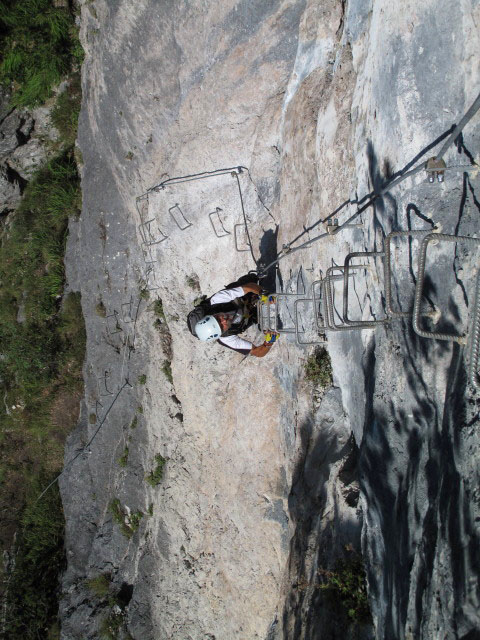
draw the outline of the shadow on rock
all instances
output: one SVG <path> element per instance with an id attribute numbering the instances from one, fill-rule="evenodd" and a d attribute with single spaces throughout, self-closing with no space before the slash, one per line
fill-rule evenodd
<path id="1" fill-rule="evenodd" d="M 300 435 L 303 453 L 294 471 L 289 499 L 290 516 L 297 527 L 291 541 L 289 564 L 289 586 L 283 613 L 283 638 L 290 640 L 300 639 L 315 640 L 358 639 L 371 637 L 370 626 L 351 621 L 338 601 L 332 607 L 332 598 L 321 586 L 340 560 L 344 559 L 348 553 L 347 549 L 359 549 L 361 524 L 356 511 L 359 495 L 357 476 L 358 449 L 353 438 L 346 431 L 340 390 L 332 387 L 325 394 L 315 415 L 300 427 Z"/>

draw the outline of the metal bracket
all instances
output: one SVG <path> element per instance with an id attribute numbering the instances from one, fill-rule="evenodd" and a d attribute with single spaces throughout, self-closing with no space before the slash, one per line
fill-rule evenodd
<path id="1" fill-rule="evenodd" d="M 145 274 L 144 283 L 145 281 L 145 287 L 144 287 L 147 291 L 151 291 L 158 290 L 160 286 L 156 286 L 155 279 L 156 275 L 154 267 L 150 264 L 147 268 Z"/>
<path id="2" fill-rule="evenodd" d="M 122 327 L 120 325 L 119 320 L 119 316 L 118 312 L 114 309 L 113 313 L 106 316 L 106 323 L 107 331 L 110 336 L 114 335 L 123 331 Z"/>
<path id="3" fill-rule="evenodd" d="M 139 225 L 139 229 L 142 237 L 143 243 L 148 246 L 158 244 L 166 240 L 168 236 L 162 232 L 160 228 L 156 219 L 153 218 Z"/>
<path id="4" fill-rule="evenodd" d="M 215 234 L 219 238 L 221 238 L 232 234 L 227 230 L 226 230 L 223 224 L 219 214 L 223 210 L 217 206 L 215 210 L 208 214 L 211 224 Z M 217 229 L 214 223 L 212 216 L 216 216 L 217 221 L 219 226 L 221 230 L 221 234 Z"/>
<path id="5" fill-rule="evenodd" d="M 464 236 L 457 236 L 435 233 L 430 233 L 423 240 L 420 251 L 417 282 L 415 290 L 415 294 L 412 323 L 414 331 L 422 337 L 426 338 L 457 342 L 460 344 L 465 344 L 466 340 L 464 336 L 426 331 L 421 328 L 421 315 L 420 306 L 423 292 L 423 288 L 425 276 L 425 269 L 426 255 L 429 243 L 435 241 L 443 241 L 457 243 L 459 241 L 478 246 L 480 243 L 480 238 L 476 238 Z"/>
<path id="6" fill-rule="evenodd" d="M 339 225 L 338 219 L 334 219 L 332 223 L 327 223 L 326 228 L 327 232 L 331 235 L 335 235 L 340 228 L 362 228 L 364 224 L 360 223 L 354 223 Z"/>
<path id="7" fill-rule="evenodd" d="M 123 303 L 121 305 L 121 309 L 122 321 L 126 323 L 131 323 L 134 319 L 132 311 L 133 311 L 133 296 L 131 296 L 129 302 Z"/>
<path id="8" fill-rule="evenodd" d="M 298 294 L 294 293 L 287 293 L 282 292 L 278 293 L 275 293 L 275 302 L 272 304 L 264 303 L 260 301 L 257 304 L 257 316 L 261 331 L 268 330 L 276 331 L 279 333 L 296 333 L 296 327 L 280 328 L 278 326 L 278 303 L 279 299 L 292 297 L 298 299 Z M 273 319 L 272 316 L 272 310 L 273 312 Z"/>
<path id="9" fill-rule="evenodd" d="M 113 395 L 113 391 L 108 388 L 108 381 L 111 376 L 111 370 L 105 370 L 102 376 L 97 376 L 98 387 L 99 391 L 99 395 L 102 397 L 109 396 Z M 102 388 L 103 385 L 103 390 Z"/>
<path id="10" fill-rule="evenodd" d="M 446 168 L 446 165 L 443 159 L 436 160 L 438 159 L 436 157 L 432 157 L 426 162 L 425 169 L 427 173 L 429 183 L 435 183 L 435 176 L 440 184 L 444 180 L 444 172 Z"/>
<path id="11" fill-rule="evenodd" d="M 146 264 L 149 265 L 154 263 L 157 262 L 152 253 L 150 245 L 148 245 L 144 243 L 142 243 L 140 247 L 141 249 L 143 258 Z"/>
<path id="12" fill-rule="evenodd" d="M 185 230 L 193 225 L 185 216 L 182 211 L 178 203 L 168 209 L 169 213 L 180 230 Z"/>
<path id="13" fill-rule="evenodd" d="M 242 252 L 249 251 L 250 249 L 250 245 L 248 241 L 248 237 L 245 243 L 246 245 L 247 243 L 247 248 L 243 249 L 238 247 L 238 237 L 237 230 L 240 226 L 241 227 L 245 228 L 247 226 L 243 223 L 239 223 L 241 224 L 235 224 L 234 227 L 234 231 L 235 247 L 238 252 Z"/>

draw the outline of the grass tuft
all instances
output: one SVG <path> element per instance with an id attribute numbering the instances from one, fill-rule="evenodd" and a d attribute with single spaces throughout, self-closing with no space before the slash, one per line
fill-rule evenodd
<path id="1" fill-rule="evenodd" d="M 52 94 L 53 88 L 73 69 L 78 68 L 83 59 L 83 53 L 75 26 L 74 15 L 68 6 L 56 6 L 53 0 L 11 0 L 0 2 L 0 83 L 13 89 L 12 106 L 21 107 L 31 107 L 44 103 Z"/>
<path id="2" fill-rule="evenodd" d="M 158 453 L 155 457 L 155 461 L 156 465 L 154 469 L 146 476 L 146 480 L 153 488 L 160 484 L 163 477 L 163 473 L 166 462 L 165 458 Z"/>
<path id="3" fill-rule="evenodd" d="M 128 463 L 129 449 L 126 445 L 124 449 L 124 450 L 118 461 L 120 467 L 124 468 L 126 467 Z"/>
<path id="4" fill-rule="evenodd" d="M 63 143 L 67 146 L 74 146 L 77 137 L 78 119 L 81 103 L 81 79 L 80 74 L 77 70 L 69 79 L 66 89 L 57 96 L 56 103 L 51 114 L 51 118 L 52 122 L 59 132 Z"/>
<path id="5" fill-rule="evenodd" d="M 111 576 L 110 574 L 101 574 L 99 575 L 86 581 L 86 583 L 88 588 L 97 598 L 101 599 L 105 598 L 110 594 Z"/>
<path id="6" fill-rule="evenodd" d="M 332 368 L 330 356 L 324 348 L 317 347 L 314 352 L 314 353 L 309 356 L 305 364 L 305 379 L 312 383 L 315 386 L 321 388 L 326 388 L 332 384 Z"/>
<path id="7" fill-rule="evenodd" d="M 162 371 L 166 377 L 170 384 L 173 384 L 173 378 L 171 366 L 171 362 L 167 360 L 165 360 L 162 366 Z"/>
<path id="8" fill-rule="evenodd" d="M 115 522 L 119 525 L 121 533 L 126 537 L 130 539 L 139 527 L 141 519 L 144 514 L 140 511 L 134 512 L 129 515 L 127 511 L 120 503 L 119 499 L 115 498 L 111 502 L 109 506 L 109 510 L 111 513 Z"/>

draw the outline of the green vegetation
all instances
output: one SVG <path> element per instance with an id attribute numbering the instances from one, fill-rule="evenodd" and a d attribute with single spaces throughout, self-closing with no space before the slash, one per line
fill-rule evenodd
<path id="1" fill-rule="evenodd" d="M 305 378 L 316 387 L 325 388 L 332 384 L 332 368 L 330 356 L 325 348 L 317 347 L 313 353 L 308 358 L 305 364 Z"/>
<path id="2" fill-rule="evenodd" d="M 136 416 L 135 415 L 130 425 L 131 430 L 132 429 L 135 429 L 137 427 L 138 423 L 138 417 Z"/>
<path id="3" fill-rule="evenodd" d="M 60 6 L 52 0 L 9 0 L 0 2 L 0 83 L 13 89 L 12 102 L 14 106 L 33 106 L 44 103 L 52 94 L 52 90 L 73 69 L 78 68 L 83 59 L 83 51 L 79 42 L 74 22 L 74 15 L 70 8 L 70 3 Z"/>
<path id="4" fill-rule="evenodd" d="M 106 309 L 104 304 L 103 301 L 101 301 L 96 305 L 95 310 L 96 314 L 100 317 L 105 318 L 106 316 Z"/>
<path id="5" fill-rule="evenodd" d="M 128 640 L 132 638 L 130 634 L 125 630 L 125 617 L 124 608 L 126 604 L 122 596 L 121 590 L 117 591 L 114 586 L 111 574 L 105 573 L 94 577 L 86 581 L 86 585 L 91 592 L 101 603 L 103 610 L 107 612 L 107 616 L 101 621 L 99 632 L 99 637 L 108 640 L 116 640 L 121 637 L 124 640 Z"/>
<path id="6" fill-rule="evenodd" d="M 123 468 L 127 466 L 128 462 L 129 450 L 128 446 L 125 446 L 124 450 L 118 461 L 119 465 Z"/>
<path id="7" fill-rule="evenodd" d="M 186 284 L 192 289 L 198 291 L 200 291 L 200 285 L 199 280 L 197 275 L 193 274 L 194 275 L 187 276 L 186 279 Z"/>
<path id="8" fill-rule="evenodd" d="M 89 580 L 88 579 L 86 584 L 89 589 L 97 598 L 102 599 L 106 598 L 110 592 L 111 578 L 111 574 L 101 574 Z"/>
<path id="9" fill-rule="evenodd" d="M 51 117 L 60 134 L 60 141 L 50 150 L 58 155 L 37 171 L 26 187 L 21 203 L 0 235 L 0 393 L 4 401 L 0 405 L 1 486 L 0 509 L 6 516 L 0 520 L 0 549 L 15 552 L 15 563 L 7 570 L 0 570 L 0 577 L 7 590 L 3 594 L 7 616 L 5 636 L 12 639 L 60 638 L 57 621 L 58 576 L 64 565 L 63 539 L 64 517 L 56 484 L 37 502 L 38 495 L 62 469 L 65 437 L 77 421 L 79 402 L 83 389 L 82 370 L 85 347 L 85 330 L 79 293 L 64 294 L 65 275 L 63 262 L 69 217 L 79 215 L 81 206 L 80 184 L 73 147 L 81 95 L 78 69 L 82 56 L 70 3 L 55 3 L 51 0 L 0 0 L 0 83 L 12 90 L 11 106 L 33 106 L 43 102 L 52 95 L 52 89 L 70 74 L 65 91 L 59 95 Z"/>
<path id="10" fill-rule="evenodd" d="M 171 384 L 173 384 L 173 378 L 172 374 L 171 363 L 167 360 L 165 360 L 162 366 L 162 370 L 167 379 L 170 383 Z"/>
<path id="11" fill-rule="evenodd" d="M 65 145 L 73 147 L 77 136 L 77 125 L 81 102 L 81 78 L 79 72 L 75 72 L 69 80 L 66 88 L 58 95 L 54 109 L 52 111 L 51 118 L 52 122 L 59 132 L 62 140 Z"/>
<path id="12" fill-rule="evenodd" d="M 150 292 L 149 291 L 144 284 L 140 287 L 139 295 L 140 299 L 145 300 L 149 300 L 150 296 Z"/>
<path id="13" fill-rule="evenodd" d="M 109 510 L 112 514 L 114 520 L 119 526 L 122 534 L 126 537 L 130 539 L 139 527 L 141 519 L 144 514 L 140 511 L 129 514 L 125 508 L 120 503 L 119 499 L 115 498 L 111 502 L 109 506 Z"/>
<path id="14" fill-rule="evenodd" d="M 156 465 L 154 469 L 146 476 L 146 480 L 152 487 L 156 487 L 161 482 L 163 475 L 164 467 L 166 463 L 166 459 L 159 454 L 155 454 L 155 461 Z"/>
<path id="15" fill-rule="evenodd" d="M 324 583 L 320 585 L 320 589 L 324 592 L 328 600 L 335 608 L 340 609 L 342 613 L 346 614 L 351 621 L 358 623 L 367 623 L 371 618 L 367 594 L 365 574 L 362 557 L 353 551 L 350 551 L 351 555 L 345 559 L 337 562 L 333 571 L 322 570 L 321 573 L 325 579 Z"/>
<path id="16" fill-rule="evenodd" d="M 16 639 L 44 638 L 49 630 L 53 631 L 56 625 L 57 613 L 58 576 L 65 566 L 65 555 L 63 541 L 64 525 L 62 509 L 58 489 L 56 485 L 49 490 L 41 501 L 35 501 L 41 491 L 51 478 L 41 475 L 29 486 L 28 504 L 22 515 L 16 546 L 15 568 L 11 575 L 6 601 L 8 613 L 6 619 L 5 638 Z"/>
<path id="17" fill-rule="evenodd" d="M 166 318 L 163 307 L 163 303 L 161 299 L 159 298 L 154 301 L 153 305 L 153 309 L 154 313 L 162 322 L 166 322 Z"/>
<path id="18" fill-rule="evenodd" d="M 138 383 L 141 385 L 145 385 L 147 380 L 147 376 L 144 374 L 143 374 L 138 377 Z"/>
<path id="19" fill-rule="evenodd" d="M 153 516 L 154 508 L 154 507 L 153 503 L 150 503 L 148 508 L 147 512 L 149 516 Z"/>
<path id="20" fill-rule="evenodd" d="M 123 626 L 124 622 L 124 616 L 122 612 L 111 611 L 108 616 L 108 617 L 103 620 L 100 626 L 100 638 L 103 640 L 117 640 L 119 633 Z"/>

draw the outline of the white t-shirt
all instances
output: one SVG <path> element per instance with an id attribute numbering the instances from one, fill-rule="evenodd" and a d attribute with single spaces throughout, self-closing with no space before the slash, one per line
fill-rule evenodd
<path id="1" fill-rule="evenodd" d="M 225 346 L 241 353 L 245 355 L 249 353 L 253 346 L 252 343 L 236 335 L 220 337 L 219 342 Z M 210 304 L 214 304 L 227 303 L 245 295 L 245 293 L 242 287 L 234 287 L 236 288 L 222 290 L 212 296 L 210 300 Z M 226 314 L 235 316 L 239 312 L 233 311 Z"/>

